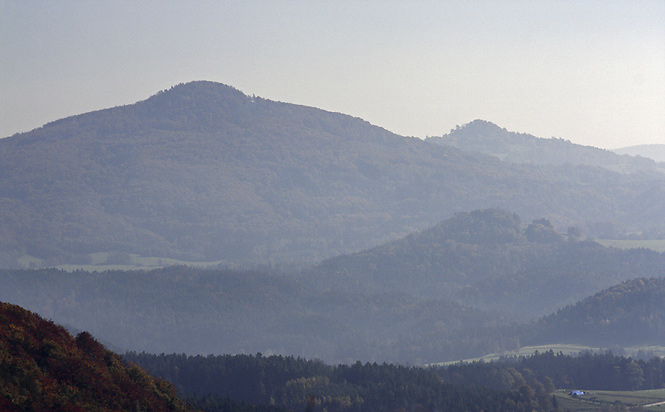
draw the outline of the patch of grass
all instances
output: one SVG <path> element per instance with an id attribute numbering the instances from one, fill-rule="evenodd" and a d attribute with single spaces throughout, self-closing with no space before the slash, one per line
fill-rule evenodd
<path id="1" fill-rule="evenodd" d="M 665 252 L 665 240 L 623 240 L 601 239 L 596 239 L 595 241 L 600 244 L 607 247 L 613 247 L 621 249 L 627 249 L 644 248 L 653 250 L 659 252 Z"/>
<path id="2" fill-rule="evenodd" d="M 439 363 L 431 364 L 434 366 L 445 366 L 461 362 L 465 362 L 469 363 L 482 360 L 486 362 L 495 361 L 505 357 L 532 356 L 537 350 L 540 354 L 552 350 L 555 354 L 560 352 L 566 355 L 575 355 L 585 351 L 605 353 L 609 348 L 592 347 L 583 345 L 558 343 L 560 344 L 549 344 L 523 347 L 515 351 L 508 351 L 500 353 L 493 353 L 480 357 Z M 616 353 L 628 357 L 637 357 L 640 351 L 657 356 L 665 356 L 665 347 L 661 346 L 638 346 L 634 346 L 623 348 L 623 352 Z"/>
<path id="3" fill-rule="evenodd" d="M 144 257 L 134 254 L 129 254 L 124 263 L 109 263 L 108 253 L 104 252 L 94 253 L 89 255 L 91 264 L 65 264 L 56 266 L 56 268 L 68 271 L 82 270 L 88 271 L 127 270 L 147 270 L 176 265 L 184 265 L 192 267 L 203 268 L 216 266 L 224 263 L 224 261 L 200 262 L 186 261 L 168 258 L 156 257 Z"/>
<path id="4" fill-rule="evenodd" d="M 460 362 L 466 362 L 468 363 L 481 360 L 486 362 L 498 360 L 505 357 L 526 356 L 531 356 L 537 351 L 540 353 L 547 352 L 551 350 L 557 353 L 561 352 L 567 355 L 574 354 L 585 351 L 599 352 L 604 352 L 606 349 L 594 347 L 572 344 L 551 344 L 531 346 L 526 346 L 514 351 L 508 351 L 500 353 L 492 353 L 481 357 L 438 363 L 433 365 L 442 366 L 453 364 Z"/>

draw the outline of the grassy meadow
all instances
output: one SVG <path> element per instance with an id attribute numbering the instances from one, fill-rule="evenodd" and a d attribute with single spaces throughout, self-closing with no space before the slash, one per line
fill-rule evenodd
<path id="1" fill-rule="evenodd" d="M 597 411 L 608 405 L 616 405 L 621 404 L 630 408 L 641 407 L 646 411 L 660 411 L 665 412 L 665 389 L 637 391 L 585 391 L 585 395 L 581 396 L 573 396 L 569 395 L 571 389 L 557 391 L 554 395 L 560 410 L 566 411 L 577 412 Z M 584 390 L 581 388 L 575 388 L 575 390 L 579 389 Z M 663 402 L 659 405 L 653 405 Z"/>

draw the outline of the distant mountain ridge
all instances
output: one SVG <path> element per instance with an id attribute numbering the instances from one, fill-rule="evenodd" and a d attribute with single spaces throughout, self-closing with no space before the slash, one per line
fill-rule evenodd
<path id="1" fill-rule="evenodd" d="M 135 104 L 88 113 L 55 121 L 33 131 L 0 140 L 0 215 L 0 267 L 23 267 L 28 256 L 36 267 L 68 263 L 89 264 L 93 252 L 110 252 L 120 260 L 129 253 L 194 261 L 222 261 L 231 264 L 314 262 L 339 254 L 370 247 L 432 225 L 459 211 L 498 206 L 518 213 L 528 219 L 546 215 L 558 227 L 574 223 L 612 222 L 622 232 L 639 232 L 640 236 L 656 236 L 665 230 L 665 174 L 621 175 L 588 167 L 513 165 L 488 156 L 430 144 L 419 139 L 402 137 L 352 116 L 247 96 L 232 87 L 210 82 L 192 82 L 174 87 Z"/>
<path id="2" fill-rule="evenodd" d="M 640 156 L 645 158 L 649 158 L 658 162 L 665 162 L 665 144 L 652 144 L 648 145 L 639 145 L 621 148 L 612 150 L 616 153 L 623 155 Z"/>
<path id="3" fill-rule="evenodd" d="M 565 164 L 595 166 L 622 173 L 630 173 L 642 171 L 665 170 L 650 159 L 630 156 L 621 156 L 612 151 L 576 144 L 566 140 L 554 138 L 548 139 L 539 138 L 529 134 L 510 132 L 490 122 L 478 119 L 455 129 L 451 130 L 449 134 L 439 137 L 430 137 L 425 140 L 430 142 L 453 147 L 467 151 L 472 151 L 491 155 L 511 163 L 524 163 L 561 165 Z"/>

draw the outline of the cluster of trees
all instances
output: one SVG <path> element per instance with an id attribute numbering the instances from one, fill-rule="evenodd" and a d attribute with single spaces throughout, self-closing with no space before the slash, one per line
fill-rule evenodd
<path id="1" fill-rule="evenodd" d="M 79 412 L 92 410 L 105 411 L 129 410 L 174 411 L 188 411 L 193 410 L 176 396 L 176 389 L 164 380 L 151 377 L 138 367 L 127 363 L 118 355 L 107 350 L 86 332 L 81 332 L 74 338 L 63 328 L 41 318 L 17 306 L 0 302 L 0 409 L 4 411 L 28 411 L 63 410 Z"/>
<path id="2" fill-rule="evenodd" d="M 550 410 L 541 407 L 535 393 L 525 390 L 505 391 L 479 386 L 473 387 L 443 382 L 434 370 L 396 365 L 357 362 L 351 365 L 328 366 L 319 361 L 307 360 L 292 357 L 253 355 L 213 356 L 160 355 L 129 353 L 124 358 L 141 366 L 156 376 L 164 377 L 174 383 L 187 399 L 200 399 L 205 396 L 209 400 L 231 398 L 237 400 L 249 400 L 262 404 L 284 407 L 291 410 L 364 411 L 399 410 L 414 411 L 440 410 L 451 411 L 517 411 Z"/>

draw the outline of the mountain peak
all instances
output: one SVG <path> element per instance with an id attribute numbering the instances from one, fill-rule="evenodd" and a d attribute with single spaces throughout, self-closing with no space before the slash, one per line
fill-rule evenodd
<path id="1" fill-rule="evenodd" d="M 201 80 L 185 83 L 181 83 L 170 88 L 159 92 L 147 99 L 146 102 L 155 100 L 159 101 L 163 99 L 190 99 L 195 98 L 199 99 L 206 98 L 220 99 L 225 98 L 248 99 L 250 98 L 234 87 L 221 83 Z"/>

